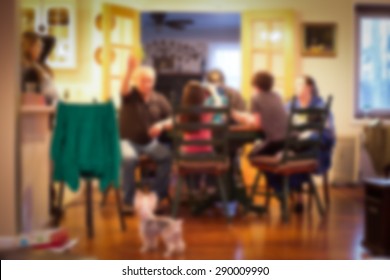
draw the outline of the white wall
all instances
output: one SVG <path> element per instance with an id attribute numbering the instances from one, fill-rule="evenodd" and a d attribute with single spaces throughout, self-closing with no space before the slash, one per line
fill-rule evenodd
<path id="1" fill-rule="evenodd" d="M 17 94 L 19 91 L 19 64 L 18 59 L 19 53 L 17 19 L 17 7 L 18 1 L 0 1 L 0 32 L 1 44 L 0 59 L 1 63 L 0 72 L 0 82 L 1 86 L 0 103 L 0 132 L 1 130 L 0 145 L 0 235 L 8 235 L 16 233 L 18 227 L 17 222 L 17 199 L 16 154 L 17 138 L 16 134 L 17 99 Z"/>

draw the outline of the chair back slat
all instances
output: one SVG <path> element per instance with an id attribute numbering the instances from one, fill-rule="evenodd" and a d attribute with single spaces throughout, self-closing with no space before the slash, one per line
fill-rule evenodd
<path id="1" fill-rule="evenodd" d="M 291 126 L 291 130 L 293 130 L 297 132 L 303 132 L 309 130 L 321 130 L 322 128 L 323 123 L 321 122 L 308 122 L 310 123 L 298 124 L 292 124 Z"/>
<path id="2" fill-rule="evenodd" d="M 201 153 L 185 154 L 181 153 L 176 155 L 176 160 L 186 161 L 191 162 L 205 162 L 203 161 L 212 162 L 223 162 L 228 159 L 226 157 L 226 156 L 219 154 L 211 154 Z"/>
<path id="3" fill-rule="evenodd" d="M 322 115 L 326 114 L 326 111 L 322 110 L 325 108 L 319 108 L 315 107 L 315 108 L 312 107 L 308 108 L 304 108 L 294 107 L 290 110 L 296 114 L 322 114 Z M 296 97 L 295 98 L 296 100 Z"/>
<path id="4" fill-rule="evenodd" d="M 332 96 L 329 96 L 326 102 L 323 106 L 314 108 L 301 108 L 297 107 L 297 100 L 295 96 L 291 104 L 290 113 L 288 120 L 288 124 L 283 152 L 282 162 L 285 163 L 289 161 L 293 161 L 307 159 L 312 159 L 316 160 L 321 146 L 321 137 L 325 128 L 329 115 L 332 100 Z M 297 123 L 298 119 L 304 120 Z M 307 134 L 305 138 L 305 134 Z"/>
<path id="5" fill-rule="evenodd" d="M 180 106 L 176 106 L 175 108 L 175 112 L 179 114 L 198 113 L 220 113 L 224 114 L 227 112 L 228 106 L 215 107 L 211 106 L 194 106 L 188 107 Z"/>
<path id="6" fill-rule="evenodd" d="M 175 106 L 174 111 L 173 139 L 174 149 L 174 156 L 175 160 L 191 162 L 222 162 L 228 160 L 228 123 L 230 111 L 229 106 L 217 107 L 206 106 L 192 107 Z M 219 114 L 222 120 L 217 122 L 210 118 L 210 123 L 204 123 L 199 117 L 199 121 L 183 122 L 180 120 L 187 115 L 194 114 Z M 213 138 L 204 140 L 198 139 L 186 139 L 182 136 L 185 134 L 195 133 L 202 130 L 209 130 Z M 189 146 L 195 146 L 201 150 L 211 150 L 210 152 L 186 153 L 182 150 Z"/>
<path id="7" fill-rule="evenodd" d="M 179 139 L 177 140 L 179 144 L 184 145 L 193 145 L 197 146 L 222 145 L 224 144 L 224 140 L 220 139 L 202 140 L 184 140 L 184 139 L 179 137 Z"/>
<path id="8" fill-rule="evenodd" d="M 307 160 L 312 159 L 316 159 L 318 155 L 316 151 L 312 150 L 312 151 L 298 153 L 293 155 L 287 155 L 286 157 L 286 161 L 288 162 L 292 161 Z"/>
<path id="9" fill-rule="evenodd" d="M 225 124 L 211 123 L 208 124 L 199 122 L 190 122 L 192 123 L 188 123 L 182 124 L 178 123 L 175 128 L 182 131 L 186 131 L 188 132 L 193 131 L 197 131 L 203 129 L 207 129 L 215 131 L 217 131 L 225 128 Z"/>
<path id="10" fill-rule="evenodd" d="M 304 139 L 299 139 L 293 138 L 295 139 L 290 139 L 286 144 L 289 150 L 300 151 L 308 150 L 309 148 L 314 147 L 318 144 L 318 143 L 317 139 L 310 139 L 312 138 Z"/>

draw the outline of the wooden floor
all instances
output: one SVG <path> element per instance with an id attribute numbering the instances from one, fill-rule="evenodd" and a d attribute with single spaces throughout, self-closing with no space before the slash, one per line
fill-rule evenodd
<path id="1" fill-rule="evenodd" d="M 270 214 L 259 216 L 253 214 L 236 217 L 232 224 L 228 225 L 222 215 L 217 211 L 210 211 L 199 218 L 184 214 L 184 233 L 187 249 L 185 253 L 173 258 L 180 259 L 356 259 L 367 258 L 361 245 L 363 230 L 363 193 L 361 187 L 349 188 L 332 188 L 332 204 L 325 219 L 320 219 L 314 208 L 311 214 L 307 212 L 300 216 L 293 213 L 289 224 L 282 224 L 279 214 L 279 208 L 275 200 L 272 205 Z M 67 207 L 66 212 L 62 225 L 68 229 L 73 237 L 79 238 L 79 242 L 73 251 L 81 255 L 101 259 L 163 259 L 163 248 L 155 252 L 141 254 L 139 250 L 141 246 L 138 234 L 138 224 L 136 216 L 127 218 L 127 232 L 121 232 L 114 201 L 112 196 L 104 208 L 100 207 L 99 203 L 101 196 L 96 190 L 94 207 L 95 237 L 90 240 L 86 237 L 84 204 L 81 200 Z"/>

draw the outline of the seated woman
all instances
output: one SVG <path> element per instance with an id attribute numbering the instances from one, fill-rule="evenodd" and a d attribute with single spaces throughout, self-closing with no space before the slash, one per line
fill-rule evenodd
<path id="1" fill-rule="evenodd" d="M 323 100 L 319 94 L 316 82 L 312 77 L 305 75 L 306 76 L 299 77 L 296 82 L 296 93 L 297 97 L 295 106 L 301 108 L 315 108 L 322 107 L 325 105 Z M 318 173 L 322 174 L 328 171 L 331 166 L 331 157 L 334 145 L 335 145 L 335 134 L 334 119 L 332 114 L 330 112 L 329 118 L 327 121 L 326 126 L 321 136 L 322 144 L 320 152 L 319 166 Z M 288 107 L 290 108 L 292 104 L 290 103 Z"/>
<path id="2" fill-rule="evenodd" d="M 295 104 L 288 104 L 288 108 L 291 108 L 292 105 L 299 108 L 317 108 L 322 107 L 325 105 L 323 100 L 319 94 L 318 88 L 316 83 L 314 79 L 309 76 L 305 75 L 300 77 L 296 81 L 296 94 L 297 98 Z M 335 134 L 334 119 L 331 112 L 327 121 L 326 126 L 321 136 L 320 134 L 322 144 L 320 149 L 319 156 L 319 161 L 318 174 L 325 174 L 330 169 L 331 165 L 331 160 L 334 144 L 335 146 Z M 298 195 L 297 200 L 295 207 L 296 212 L 303 212 L 303 206 L 302 199 L 301 195 Z M 318 135 L 312 135 L 308 137 L 318 137 Z"/>

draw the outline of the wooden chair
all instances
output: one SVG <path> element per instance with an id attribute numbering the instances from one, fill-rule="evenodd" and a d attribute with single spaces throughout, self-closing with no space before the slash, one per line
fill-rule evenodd
<path id="1" fill-rule="evenodd" d="M 86 202 L 86 224 L 88 237 L 90 238 L 94 237 L 95 231 L 94 232 L 93 211 L 94 207 L 93 206 L 93 185 L 92 183 L 93 177 L 88 175 L 83 175 L 82 177 L 86 182 L 86 188 L 85 192 Z M 122 209 L 122 205 L 120 197 L 120 193 L 119 189 L 114 188 L 116 201 L 117 211 L 120 223 L 121 228 L 122 232 L 126 230 L 126 226 Z M 65 187 L 64 182 L 60 182 L 60 186 L 59 193 L 57 199 L 57 205 L 59 213 L 63 213 L 63 195 Z M 61 215 L 57 215 L 54 222 L 57 227 L 60 223 Z"/>
<path id="2" fill-rule="evenodd" d="M 325 206 L 328 210 L 331 202 L 330 195 L 330 187 L 328 173 L 327 171 L 322 174 L 321 175 L 322 182 L 323 196 L 325 200 Z M 262 173 L 261 171 L 257 171 L 253 184 L 252 183 L 250 198 L 251 198 L 249 202 L 252 202 L 257 193 L 257 187 L 259 183 Z M 256 211 L 260 213 L 265 211 L 267 207 L 265 208 L 262 206 L 256 206 L 252 204 L 251 206 L 251 210 Z M 311 209 L 312 202 L 310 199 L 309 204 L 309 209 Z M 266 206 L 267 206 L 269 201 L 267 200 Z"/>
<path id="3" fill-rule="evenodd" d="M 226 174 L 230 165 L 229 160 L 228 137 L 228 125 L 227 121 L 208 123 L 208 124 L 200 122 L 181 123 L 178 118 L 184 115 L 193 113 L 202 114 L 221 114 L 223 120 L 228 120 L 229 112 L 229 107 L 205 107 L 193 107 L 189 108 L 183 107 L 178 107 L 174 109 L 175 114 L 174 119 L 173 139 L 174 153 L 174 166 L 178 176 L 178 182 L 176 188 L 174 202 L 172 209 L 172 216 L 176 218 L 181 198 L 181 192 L 185 179 L 189 176 L 206 174 L 215 177 L 218 186 L 226 217 L 230 222 L 230 217 L 228 209 L 228 197 L 226 183 Z M 193 140 L 191 141 L 183 139 L 183 133 L 200 130 L 205 129 L 211 130 L 214 136 L 212 140 Z M 183 153 L 181 149 L 187 145 L 206 146 L 212 146 L 213 153 Z"/>
<path id="4" fill-rule="evenodd" d="M 52 182 L 56 181 L 60 183 L 60 188 L 57 195 L 54 191 L 52 183 L 51 185 L 50 196 L 51 200 L 50 205 L 54 218 L 54 224 L 58 225 L 62 216 L 63 210 L 63 200 L 65 184 L 68 172 L 72 175 L 70 180 L 74 180 L 73 176 L 77 175 L 86 182 L 85 192 L 86 196 L 86 223 L 88 235 L 91 239 L 94 235 L 93 216 L 93 179 L 99 178 L 103 181 L 111 180 L 114 185 L 116 178 L 115 173 L 118 171 L 115 164 L 119 163 L 120 153 L 117 122 L 113 103 L 111 101 L 106 103 L 96 104 L 68 104 L 60 102 L 57 107 L 56 114 L 56 123 L 53 135 L 51 151 L 51 157 L 53 161 L 51 179 Z M 122 212 L 119 189 L 115 188 L 117 210 L 121 228 L 124 232 L 126 226 Z M 95 151 L 95 147 L 92 140 L 102 136 L 102 134 L 109 136 L 99 143 L 99 149 L 102 149 L 101 153 L 97 153 L 97 159 L 93 158 Z M 105 166 L 107 172 L 102 172 L 99 166 Z M 91 129 L 90 120 L 94 120 L 94 124 L 93 129 Z M 64 159 L 65 153 L 71 153 L 72 156 L 67 155 L 67 160 Z M 72 171 L 60 170 L 70 168 Z M 72 143 L 78 143 L 74 147 Z M 77 127 L 77 129 L 68 129 L 71 128 Z M 65 160 L 68 164 L 63 164 Z M 95 163 L 95 160 L 100 163 Z"/>
<path id="5" fill-rule="evenodd" d="M 328 209 L 330 205 L 330 187 L 329 182 L 328 171 L 325 171 L 322 175 L 322 179 L 323 195 L 324 195 L 326 208 Z"/>
<path id="6" fill-rule="evenodd" d="M 324 107 L 320 108 L 311 108 L 303 109 L 295 107 L 295 98 L 293 101 L 287 130 L 285 143 L 282 152 L 272 156 L 265 156 L 261 155 L 252 157 L 250 160 L 252 166 L 258 169 L 258 173 L 252 186 L 251 201 L 250 207 L 252 207 L 255 195 L 265 195 L 266 198 L 265 207 L 268 211 L 270 197 L 274 195 L 280 199 L 281 203 L 282 218 L 285 222 L 289 220 L 288 203 L 290 190 L 289 181 L 290 176 L 297 174 L 304 174 L 308 175 L 308 182 L 309 187 L 308 192 L 310 196 L 310 202 L 313 197 L 320 215 L 324 215 L 324 209 L 317 191 L 312 175 L 318 169 L 318 155 L 321 144 L 321 136 L 329 115 L 332 97 L 329 97 Z M 267 172 L 282 176 L 282 190 L 277 192 L 272 193 L 268 185 L 265 192 L 257 192 L 259 178 L 262 172 Z M 305 132 L 309 132 L 319 137 L 302 138 L 298 136 Z M 294 121 L 297 116 L 303 117 L 308 121 L 298 124 Z"/>

